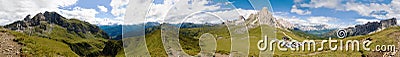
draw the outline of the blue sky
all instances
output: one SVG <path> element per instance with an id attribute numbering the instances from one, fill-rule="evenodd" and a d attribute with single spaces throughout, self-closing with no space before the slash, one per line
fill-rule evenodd
<path id="1" fill-rule="evenodd" d="M 99 12 L 95 17 L 102 18 L 115 18 L 118 16 L 114 16 L 110 13 L 112 12 L 108 10 L 111 10 L 112 9 L 110 5 L 111 0 L 78 0 L 75 5 L 73 5 L 65 7 L 60 7 L 60 9 L 68 10 L 72 10 L 70 11 L 74 10 L 72 8 L 78 7 L 90 9 L 94 9 Z M 100 7 L 99 9 L 98 6 L 104 6 L 108 11 L 106 12 L 101 11 Z"/>
<path id="2" fill-rule="evenodd" d="M 247 17 L 248 15 L 256 13 L 256 12 L 264 7 L 268 7 L 269 5 L 267 1 L 269 0 L 256 0 L 252 1 L 244 0 L 178 0 L 180 1 L 174 0 L 154 0 L 153 2 L 152 0 L 152 5 L 149 10 L 147 17 L 146 15 L 146 20 L 150 22 L 167 22 L 172 23 L 181 22 L 178 20 L 183 20 L 182 18 L 186 17 L 186 16 L 197 12 L 198 11 L 211 12 L 209 13 L 217 15 L 220 17 L 224 20 L 233 20 L 238 19 L 239 16 L 242 16 Z M 197 20 L 192 20 L 187 22 L 200 23 L 205 23 L 202 21 L 211 21 L 209 20 L 195 19 Z M 207 18 L 212 18 L 210 17 L 204 16 L 200 14 L 202 19 Z M 253 8 L 252 2 L 253 3 L 255 4 Z M 138 11 L 136 12 L 140 12 L 142 11 Z M 217 19 L 219 18 L 214 18 Z"/>
<path id="3" fill-rule="evenodd" d="M 341 27 L 350 26 L 357 24 L 362 24 L 368 22 L 391 18 L 396 17 L 400 17 L 400 1 L 396 0 L 211 0 L 179 0 L 181 1 L 186 1 L 178 7 L 172 5 L 179 4 L 177 0 L 133 0 L 133 2 L 140 2 L 131 4 L 134 5 L 141 5 L 140 3 L 149 3 L 154 6 L 147 6 L 147 8 L 140 8 L 144 6 L 135 6 L 136 9 L 129 11 L 135 11 L 131 13 L 138 13 L 143 12 L 148 13 L 145 19 L 149 21 L 160 21 L 165 17 L 172 16 L 168 15 L 168 11 L 172 10 L 176 10 L 178 8 L 185 9 L 177 12 L 171 12 L 174 13 L 178 13 L 176 17 L 184 17 L 179 15 L 188 15 L 187 11 L 188 12 L 197 11 L 207 11 L 219 15 L 223 18 L 228 19 L 237 19 L 238 15 L 242 15 L 246 17 L 247 15 L 252 14 L 264 7 L 266 7 L 271 10 L 276 18 L 285 20 L 295 24 L 310 25 L 319 25 L 321 24 Z M 0 5 L 8 5 L 6 6 L 0 6 L 3 9 L 0 9 L 0 18 L 2 25 L 8 24 L 15 21 L 23 19 L 27 14 L 33 15 L 40 12 L 48 11 L 52 11 L 57 12 L 64 16 L 68 18 L 77 18 L 90 23 L 100 25 L 104 25 L 123 24 L 124 17 L 126 8 L 129 1 L 127 0 L 60 0 L 56 1 L 52 0 L 37 1 L 25 0 L 15 0 L 11 1 L 5 1 L 0 3 Z M 133 18 L 145 16 L 143 15 L 128 16 Z M 137 19 L 143 19 L 142 17 Z"/>
<path id="4" fill-rule="evenodd" d="M 393 0 L 212 0 L 214 1 L 209 1 L 200 7 L 199 6 L 200 11 L 203 8 L 208 8 L 212 6 L 218 6 L 217 9 L 207 10 L 205 11 L 216 12 L 220 12 L 229 13 L 233 9 L 240 9 L 236 11 L 241 15 L 245 15 L 252 14 L 254 10 L 258 11 L 264 7 L 267 7 L 274 15 L 274 17 L 288 21 L 293 24 L 306 25 L 310 26 L 319 25 L 327 25 L 333 28 L 339 28 L 344 27 L 353 26 L 357 24 L 363 24 L 367 22 L 372 22 L 395 17 L 395 18 L 400 17 L 400 1 Z M 161 7 L 151 7 L 157 9 L 165 9 L 163 10 L 156 11 L 154 12 L 168 11 L 168 7 L 173 7 L 174 3 L 178 1 L 172 0 L 156 0 L 151 3 Z M 157 18 L 164 15 L 159 15 L 150 15 L 149 20 L 157 19 L 159 20 L 163 18 Z M 221 16 L 224 17 L 228 17 L 238 17 L 233 15 L 234 16 Z M 188 4 L 193 3 L 192 1 L 189 1 Z M 227 4 L 225 3 L 231 3 L 234 5 Z M 165 6 L 167 8 L 161 8 Z M 166 13 L 165 15 L 169 16 Z M 164 3 L 169 2 L 171 3 Z"/>
<path id="5" fill-rule="evenodd" d="M 385 19 L 391 18 L 396 17 L 394 18 L 400 17 L 398 12 L 400 9 L 400 7 L 397 6 L 399 1 L 385 0 L 271 0 L 271 4 L 273 8 L 275 16 L 290 20 L 297 20 L 314 21 L 319 22 L 315 20 L 308 20 L 309 18 L 316 17 L 325 17 L 330 19 L 332 19 L 328 21 L 328 25 L 332 25 L 336 26 L 341 25 L 342 27 L 345 26 L 350 26 L 358 24 L 362 24 L 366 22 L 370 22 Z M 321 20 L 327 20 L 325 19 L 318 19 Z M 319 23 L 314 23 L 317 24 Z"/>
<path id="6" fill-rule="evenodd" d="M 95 19 L 96 20 L 90 20 L 86 19 L 85 21 L 91 22 L 92 24 L 103 25 L 109 25 L 122 24 L 124 13 L 125 11 L 120 12 L 116 11 L 112 11 L 115 10 L 125 10 L 126 8 L 126 4 L 125 5 L 121 3 L 121 6 L 119 6 L 113 7 L 111 3 L 112 1 L 123 1 L 121 0 L 79 0 L 74 4 L 69 6 L 63 7 L 59 7 L 59 9 L 63 10 L 74 11 L 74 8 L 78 7 L 81 8 L 88 9 L 92 9 L 96 10 L 97 13 L 94 15 Z M 127 1 L 125 1 L 126 2 L 127 4 Z M 117 2 L 119 3 L 121 2 Z M 120 14 L 121 12 L 122 14 Z M 85 19 L 84 17 L 83 19 Z"/>

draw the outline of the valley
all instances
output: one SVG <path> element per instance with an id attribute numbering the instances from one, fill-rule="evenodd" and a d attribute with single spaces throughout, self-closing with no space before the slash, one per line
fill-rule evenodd
<path id="1" fill-rule="evenodd" d="M 249 57 L 256 57 L 260 56 L 260 52 L 257 46 L 257 41 L 261 40 L 262 36 L 261 35 L 266 32 L 276 32 L 269 35 L 275 35 L 273 39 L 284 40 L 282 39 L 289 36 L 289 40 L 303 41 L 304 40 L 315 40 L 316 44 L 316 47 L 324 47 L 324 49 L 320 51 L 279 51 L 275 45 L 274 47 L 273 56 L 281 56 L 285 57 L 289 56 L 302 56 L 306 57 L 311 56 L 323 57 L 336 56 L 349 56 L 360 57 L 364 56 L 368 57 L 385 56 L 393 56 L 384 54 L 399 54 L 394 52 L 363 51 L 332 51 L 328 49 L 327 43 L 324 43 L 324 46 L 321 46 L 321 40 L 326 40 L 330 37 L 335 40 L 341 40 L 345 41 L 350 40 L 360 40 L 372 39 L 373 44 L 369 47 L 374 49 L 376 45 L 382 45 L 389 44 L 398 45 L 397 37 L 400 30 L 400 26 L 392 25 L 397 23 L 389 20 L 397 20 L 395 19 L 389 19 L 388 18 L 389 22 L 372 22 L 378 24 L 372 24 L 375 26 L 370 26 L 370 24 L 360 25 L 356 26 L 364 28 L 351 29 L 348 33 L 357 33 L 361 32 L 364 34 L 352 34 L 343 39 L 335 37 L 336 29 L 331 29 L 324 31 L 317 31 L 312 33 L 319 33 L 324 32 L 323 34 L 317 35 L 307 32 L 308 31 L 297 30 L 293 27 L 286 27 L 287 23 L 277 22 L 275 20 L 272 16 L 268 16 L 268 12 L 262 11 L 258 13 L 263 15 L 255 14 L 241 22 L 241 20 L 230 21 L 225 23 L 219 24 L 213 24 L 212 26 L 208 24 L 202 24 L 206 26 L 195 27 L 199 25 L 188 25 L 186 24 L 182 26 L 196 26 L 194 27 L 176 27 L 180 24 L 170 24 L 166 23 L 144 28 L 145 31 L 143 36 L 129 37 L 127 38 L 145 37 L 146 46 L 151 56 L 167 56 L 172 54 L 165 52 L 171 50 L 165 50 L 163 45 L 162 34 L 162 27 L 167 28 L 180 28 L 179 31 L 174 31 L 164 30 L 163 32 L 178 32 L 179 42 L 181 46 L 183 51 L 188 54 L 194 56 L 200 53 L 199 37 L 206 33 L 213 34 L 217 43 L 216 52 L 216 57 L 222 57 L 231 54 L 232 37 L 237 35 L 231 35 L 233 31 L 243 31 L 241 30 L 236 30 L 228 31 L 233 28 L 229 28 L 225 25 L 235 24 L 233 25 L 239 25 L 243 24 L 246 25 L 249 39 Z M 261 25 L 267 25 L 271 25 L 276 23 L 277 27 L 265 27 L 261 28 Z M 363 27 L 372 27 L 377 29 L 367 30 Z M 171 37 L 177 34 L 168 34 L 167 37 Z M 255 18 L 261 18 L 265 20 L 260 21 Z M 132 42 L 130 43 L 123 43 L 126 44 L 133 44 L 137 42 Z M 127 51 L 129 55 L 133 51 Z M 146 51 L 144 50 L 132 50 L 135 51 Z M 124 31 L 124 33 L 133 33 L 128 31 L 129 32 Z M 133 47 L 135 46 L 129 45 L 127 47 Z M 260 25 L 256 23 L 258 23 L 263 23 Z M 354 28 L 353 26 L 348 28 Z M 267 15 L 268 17 L 264 16 Z"/>

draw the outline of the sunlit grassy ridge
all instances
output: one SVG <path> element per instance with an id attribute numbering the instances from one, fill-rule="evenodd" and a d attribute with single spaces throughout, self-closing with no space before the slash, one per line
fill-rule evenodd
<path id="1" fill-rule="evenodd" d="M 324 49 L 321 51 L 305 51 L 307 52 L 301 51 L 302 52 L 296 51 L 289 51 L 285 52 L 281 51 L 276 51 L 274 55 L 275 56 L 316 56 L 321 57 L 321 56 L 325 57 L 329 57 L 334 56 L 334 57 L 343 56 L 352 56 L 356 57 L 367 56 L 371 56 L 375 57 L 377 56 L 379 57 L 383 55 L 383 54 L 379 52 L 367 51 L 362 49 L 362 44 L 360 44 L 360 51 L 346 51 L 344 50 L 345 46 L 343 43 L 343 47 L 339 47 L 339 44 L 337 43 L 332 44 L 334 45 L 338 45 L 338 48 L 343 48 L 343 50 L 339 50 L 339 49 L 335 51 L 329 50 L 328 43 L 324 43 Z M 345 43 L 349 40 L 356 40 L 360 41 L 360 43 L 368 38 L 374 39 L 372 40 L 372 44 L 368 47 L 372 49 L 370 50 L 375 50 L 376 45 L 398 45 L 397 42 L 400 42 L 395 38 L 398 38 L 400 31 L 400 27 L 389 27 L 391 28 L 386 28 L 386 29 L 379 32 L 373 33 L 368 35 L 364 35 L 348 37 L 343 39 L 333 38 L 331 39 L 338 40 L 342 40 L 344 44 Z M 320 40 L 316 40 L 317 46 L 317 48 L 321 47 L 320 43 L 318 43 L 322 41 Z M 295 37 L 294 37 L 292 38 L 297 38 Z"/>
<path id="2" fill-rule="evenodd" d="M 61 24 L 50 24 L 44 21 L 40 21 L 41 24 L 36 26 L 32 26 L 25 30 L 20 31 L 10 30 L 4 30 L 13 35 L 18 39 L 14 40 L 25 46 L 23 46 L 21 51 L 24 56 L 36 56 L 43 57 L 41 56 L 50 57 L 65 56 L 69 57 L 88 56 L 112 56 L 114 55 L 103 54 L 108 52 L 102 52 L 106 46 L 105 42 L 106 43 L 110 41 L 106 39 L 104 34 L 85 31 L 84 30 L 96 31 L 100 32 L 103 30 L 96 30 L 99 28 L 92 27 L 95 25 L 92 25 L 86 22 L 80 21 L 76 19 L 60 19 L 65 21 L 65 23 Z M 81 31 L 77 30 L 73 31 L 72 30 L 67 28 L 82 29 L 84 29 Z M 110 46 L 115 45 L 113 44 L 109 44 Z M 69 24 L 69 27 L 68 25 L 64 24 Z"/>
<path id="3" fill-rule="evenodd" d="M 73 52 L 69 47 L 68 45 L 61 42 L 55 41 L 48 39 L 40 37 L 34 36 L 30 36 L 23 33 L 7 30 L 5 30 L 9 33 L 13 34 L 17 39 L 15 40 L 24 45 L 21 52 L 26 56 L 56 56 L 60 55 L 69 56 L 79 56 Z"/>
<path id="4" fill-rule="evenodd" d="M 225 54 L 225 55 L 229 55 L 231 47 L 231 41 L 229 31 L 227 27 L 219 26 L 215 26 L 217 27 L 208 27 L 190 28 L 181 28 L 179 33 L 180 33 L 179 37 L 181 46 L 183 47 L 182 49 L 187 53 L 190 55 L 197 55 L 200 51 L 200 49 L 198 43 L 199 43 L 198 39 L 202 34 L 207 33 L 213 34 L 216 38 L 217 42 L 217 49 L 216 53 Z M 147 34 L 146 35 L 146 41 L 148 49 L 149 49 L 150 55 L 155 56 L 166 56 L 165 51 L 163 48 L 161 38 L 161 30 L 155 30 L 154 32 Z M 250 56 L 254 56 L 258 55 L 258 51 L 259 52 L 256 46 L 257 41 L 261 39 L 259 35 L 261 35 L 260 28 L 254 28 L 256 29 L 251 29 L 250 33 L 254 33 L 252 34 L 250 34 L 250 43 L 251 41 L 250 48 Z"/>

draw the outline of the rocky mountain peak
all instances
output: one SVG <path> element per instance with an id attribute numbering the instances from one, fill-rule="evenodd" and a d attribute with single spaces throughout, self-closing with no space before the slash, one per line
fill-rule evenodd
<path id="1" fill-rule="evenodd" d="M 261 24 L 269 25 L 274 26 L 276 25 L 276 21 L 274 17 L 272 15 L 268 10 L 268 9 L 264 7 L 264 8 L 257 13 L 255 14 L 250 14 L 248 18 L 244 18 L 243 16 L 239 16 L 239 20 L 232 21 L 228 21 L 228 24 L 243 24 L 247 25 L 248 28 L 253 28 L 259 26 Z M 240 21 L 243 20 L 244 20 L 244 22 Z"/>
<path id="2" fill-rule="evenodd" d="M 260 23 L 263 24 L 272 25 L 270 26 L 275 26 L 276 24 L 276 19 L 272 16 L 272 12 L 271 14 L 265 6 L 258 14 L 259 17 L 257 18 L 260 19 Z"/>
<path id="3" fill-rule="evenodd" d="M 49 23 L 55 23 L 57 24 L 64 21 L 61 19 L 66 19 L 66 18 L 55 12 L 47 12 L 47 11 L 42 15 L 44 15 L 47 21 L 49 21 Z"/>
<path id="4" fill-rule="evenodd" d="M 67 19 L 59 14 L 55 12 L 47 12 L 47 11 L 44 13 L 40 13 L 36 14 L 33 18 L 29 18 L 30 16 L 31 15 L 27 15 L 24 19 L 24 20 L 17 21 L 11 24 L 4 26 L 6 28 L 13 30 L 22 31 L 22 32 L 26 31 L 30 31 L 30 29 L 38 27 L 42 30 L 45 30 L 53 27 L 53 25 L 59 26 L 66 29 L 71 32 L 77 33 L 81 33 L 85 34 L 90 33 L 97 36 L 104 38 L 108 38 L 108 35 L 99 28 L 98 26 L 90 24 L 90 23 L 78 20 L 79 19 Z"/>
<path id="5" fill-rule="evenodd" d="M 385 28 L 393 26 L 397 26 L 397 22 L 396 18 L 393 18 L 389 19 L 380 21 L 381 25 L 381 28 Z"/>

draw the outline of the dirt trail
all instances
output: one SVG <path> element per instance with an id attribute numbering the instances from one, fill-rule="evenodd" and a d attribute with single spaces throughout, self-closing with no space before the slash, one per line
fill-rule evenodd
<path id="1" fill-rule="evenodd" d="M 20 54 L 20 50 L 22 46 L 16 42 L 12 40 L 16 38 L 15 37 L 7 33 L 1 32 L 0 33 L 0 56 L 9 57 L 19 57 L 21 53 Z"/>

